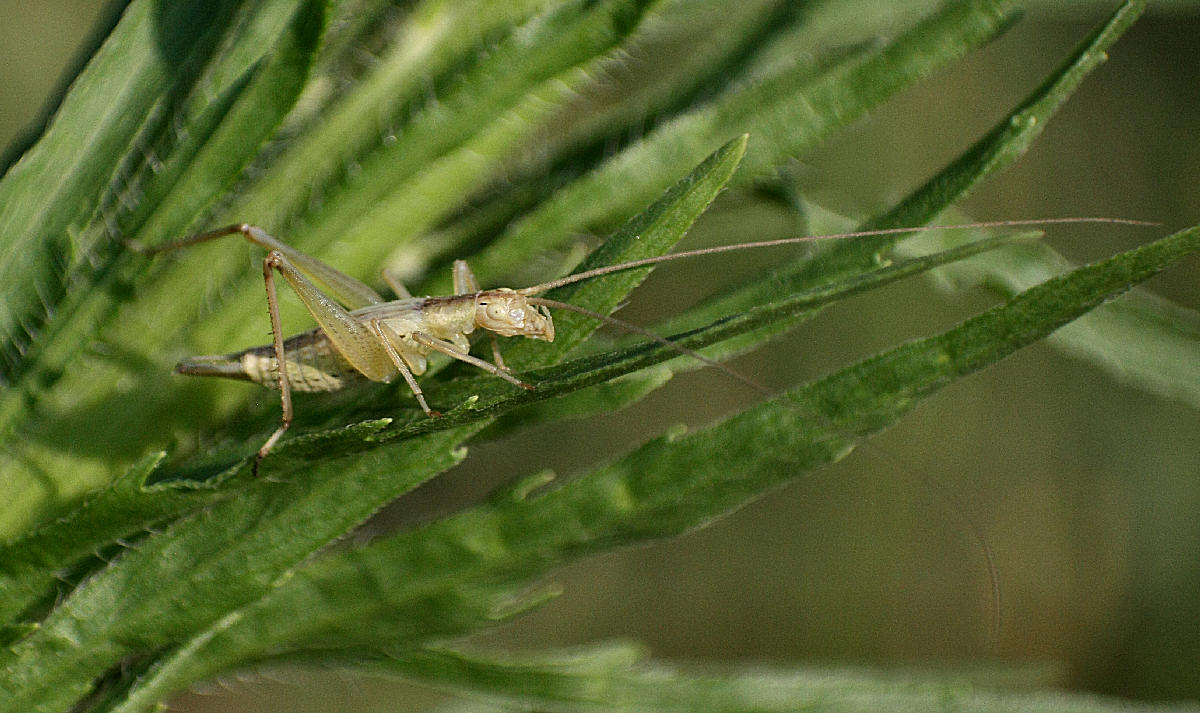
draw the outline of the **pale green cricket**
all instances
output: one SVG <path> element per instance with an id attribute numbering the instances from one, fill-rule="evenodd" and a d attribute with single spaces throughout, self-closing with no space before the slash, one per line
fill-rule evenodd
<path id="1" fill-rule="evenodd" d="M 726 252 L 817 241 L 938 230 L 1041 226 L 1066 223 L 1107 223 L 1147 225 L 1140 221 L 1105 218 L 1050 218 L 874 230 L 796 237 L 721 246 L 652 257 L 585 271 L 529 287 L 481 289 L 466 262 L 454 261 L 452 296 L 415 297 L 385 269 L 382 277 L 399 299 L 387 300 L 366 284 L 286 245 L 260 228 L 246 223 L 233 224 L 140 251 L 147 253 L 165 252 L 230 235 L 240 235 L 269 251 L 262 264 L 273 339 L 273 343 L 220 356 L 203 356 L 186 359 L 176 366 L 177 373 L 248 380 L 281 391 L 282 422 L 256 453 L 254 471 L 290 427 L 294 414 L 291 391 L 335 392 L 355 381 L 391 382 L 398 373 L 405 381 L 425 413 L 432 417 L 440 414 L 430 408 L 415 377 L 426 372 L 429 354 L 436 352 L 478 367 L 523 389 L 535 388 L 514 376 L 504 364 L 496 338 L 519 336 L 550 342 L 556 337 L 550 307 L 574 311 L 633 330 L 715 367 L 762 391 L 754 382 L 694 352 L 640 328 L 576 306 L 536 296 L 550 289 L 608 274 L 669 261 Z M 287 339 L 281 331 L 274 274 L 278 272 L 293 289 L 319 326 Z M 493 362 L 469 355 L 471 335 L 478 329 L 491 333 Z"/>

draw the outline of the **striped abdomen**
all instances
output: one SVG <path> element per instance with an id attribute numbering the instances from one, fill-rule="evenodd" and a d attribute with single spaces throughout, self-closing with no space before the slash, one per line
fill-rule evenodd
<path id="1" fill-rule="evenodd" d="M 340 355 L 322 330 L 316 329 L 288 338 L 284 343 L 287 372 L 292 390 L 310 392 L 336 391 L 358 381 L 365 381 L 365 377 Z M 222 377 L 255 382 L 271 388 L 278 388 L 277 362 L 273 345 L 252 348 L 223 356 L 204 356 L 188 358 L 176 365 L 175 371 L 180 374 Z"/>

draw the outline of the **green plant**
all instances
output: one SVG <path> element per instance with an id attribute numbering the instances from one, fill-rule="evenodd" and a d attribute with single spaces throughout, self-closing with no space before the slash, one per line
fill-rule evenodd
<path id="1" fill-rule="evenodd" d="M 788 674 L 762 680 L 631 668 L 628 647 L 595 649 L 573 658 L 470 656 L 444 644 L 538 605 L 548 593 L 530 586 L 554 567 L 585 556 L 691 530 L 816 466 L 835 460 L 938 389 L 1027 345 L 1200 247 L 1200 231 L 1185 231 L 1019 291 L 1007 302 L 942 333 L 890 350 L 758 404 L 707 430 L 666 435 L 561 487 L 534 475 L 455 515 L 359 546 L 325 548 L 391 500 L 460 462 L 464 443 L 632 403 L 694 363 L 658 345 L 588 342 L 594 323 L 563 314 L 554 345 L 512 344 L 505 358 L 539 386 L 532 394 L 463 370 L 447 369 L 426 381 L 431 403 L 456 406 L 438 420 L 425 419 L 398 385 L 300 403 L 301 422 L 251 480 L 247 460 L 277 419 L 276 406 L 247 406 L 244 388 L 175 381 L 169 367 L 180 352 L 219 352 L 263 341 L 263 301 L 243 249 L 207 247 L 152 262 L 127 250 L 129 238 L 148 244 L 235 219 L 252 220 L 350 274 L 366 278 L 387 262 L 431 275 L 418 292 L 444 292 L 444 263 L 467 253 L 485 284 L 526 283 L 568 262 L 572 235 L 612 234 L 588 260 L 601 265 L 668 251 L 722 190 L 755 201 L 770 189 L 803 208 L 817 229 L 836 222 L 796 197 L 778 168 L 895 92 L 987 41 L 1016 19 L 1008 2 L 966 2 L 947 5 L 888 43 L 863 42 L 800 61 L 821 21 L 842 21 L 848 10 L 767 3 L 733 12 L 722 2 L 425 2 L 394 18 L 385 3 L 227 2 L 133 4 L 70 90 L 52 124 L 0 183 L 6 263 L 0 270 L 4 392 L 0 398 L 7 506 L 0 520 L 0 606 L 8 626 L 0 691 L 11 710 L 150 710 L 173 691 L 231 668 L 267 662 L 319 661 L 396 673 L 457 691 L 483 692 L 515 706 L 691 710 L 700 699 L 731 709 L 845 705 L 863 695 L 878 705 L 1026 705 L 916 685 L 906 690 L 860 676 L 821 682 Z M 851 294 L 1012 242 L 987 237 L 912 257 L 890 257 L 895 239 L 837 242 L 713 298 L 660 327 L 713 359 L 740 354 Z M 924 224 L 1020 154 L 1141 9 L 1127 3 L 1022 105 L 940 174 L 867 226 Z M 1110 312 L 1091 353 L 1110 357 L 1117 327 L 1176 346 L 1130 357 L 1145 383 L 1193 383 L 1170 368 L 1188 360 L 1186 326 L 1156 320 L 1168 310 L 1141 298 Z M 1052 266 L 1057 258 L 1039 247 L 1017 246 L 970 265 L 1002 278 Z M 619 304 L 642 276 L 628 274 L 579 286 L 565 299 L 603 312 Z M 666 71 L 639 77 L 630 56 L 670 58 Z M 607 95 L 606 76 L 627 70 L 635 75 L 619 101 Z M 378 46 L 378 62 L 363 66 L 356 47 Z"/>

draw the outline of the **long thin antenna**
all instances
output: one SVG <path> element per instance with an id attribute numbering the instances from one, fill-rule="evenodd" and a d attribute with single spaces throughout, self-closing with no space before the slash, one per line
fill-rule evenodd
<path id="1" fill-rule="evenodd" d="M 989 624 L 990 645 L 994 649 L 998 644 L 1003 619 L 999 575 L 994 552 L 979 524 L 965 514 L 966 510 L 960 499 L 944 488 L 937 487 L 936 482 L 913 464 L 903 461 L 900 457 L 874 445 L 867 438 L 855 435 L 838 428 L 826 415 L 814 409 L 803 409 L 805 414 L 822 420 L 824 426 L 832 428 L 855 445 L 870 451 L 898 471 L 910 474 L 928 491 L 943 500 L 949 512 L 963 523 L 981 551 L 989 584 L 992 615 Z M 528 303 L 575 312 L 649 339 L 676 352 L 693 358 L 705 365 L 711 367 L 768 398 L 778 396 L 766 386 L 713 359 L 636 324 L 568 303 L 540 297 L 529 297 Z M 783 400 L 791 407 L 801 409 L 793 400 Z"/>
<path id="2" fill-rule="evenodd" d="M 1012 227 L 1026 227 L 1074 223 L 1099 223 L 1144 226 L 1158 225 L 1152 222 L 1115 218 L 1070 217 L 1026 220 L 989 221 L 951 225 L 882 229 L 813 236 L 804 236 L 707 248 L 642 259 L 586 271 L 515 291 L 528 297 L 531 304 L 575 312 L 641 336 L 717 370 L 766 397 L 776 396 L 767 387 L 711 358 L 652 331 L 617 318 L 564 302 L 533 296 L 550 289 L 617 272 L 680 259 L 740 250 L 828 240 L 932 231 Z M 994 552 L 977 522 L 966 516 L 961 502 L 953 494 L 935 486 L 935 482 L 912 464 L 903 462 L 899 457 L 876 447 L 866 439 L 853 434 L 843 433 L 843 437 L 876 453 L 878 457 L 917 478 L 925 489 L 941 498 L 965 525 L 982 552 L 990 586 L 992 609 L 989 631 L 992 647 L 997 645 L 1002 625 L 1001 592 Z M 827 426 L 834 426 L 825 415 L 815 411 L 810 414 L 825 421 Z"/>
<path id="3" fill-rule="evenodd" d="M 620 319 L 571 304 L 541 297 L 530 297 L 527 301 L 532 304 L 575 312 L 647 338 L 679 353 L 693 358 L 705 365 L 721 372 L 767 397 L 774 396 L 767 387 L 711 358 L 705 356 L 697 351 L 679 344 L 650 330 Z"/>
<path id="4" fill-rule="evenodd" d="M 865 237 L 945 230 L 956 230 L 1013 227 L 1028 227 L 1075 223 L 1098 223 L 1157 227 L 1158 223 L 1128 219 L 1096 217 L 1064 217 L 1043 219 L 991 221 L 960 224 L 881 229 L 819 235 L 812 235 L 711 247 L 641 259 L 586 271 L 541 284 L 515 290 L 519 294 L 534 295 L 559 287 L 605 275 L 656 264 L 687 258 L 758 248 Z"/>

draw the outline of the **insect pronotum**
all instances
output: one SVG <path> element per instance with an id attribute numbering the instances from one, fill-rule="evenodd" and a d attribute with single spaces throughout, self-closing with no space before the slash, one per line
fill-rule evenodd
<path id="1" fill-rule="evenodd" d="M 136 249 L 149 254 L 169 251 L 230 235 L 240 235 L 269 251 L 262 264 L 273 340 L 271 344 L 220 356 L 202 356 L 185 359 L 176 366 L 177 373 L 247 380 L 280 390 L 282 422 L 257 451 L 253 467 L 254 472 L 292 424 L 294 413 L 291 391 L 324 392 L 340 390 L 358 378 L 387 383 L 400 374 L 427 415 L 435 417 L 415 377 L 426 372 L 428 355 L 437 352 L 480 368 L 520 388 L 534 389 L 511 373 L 501 358 L 497 336 L 521 336 L 551 342 L 556 337 L 550 308 L 567 309 L 623 326 L 718 368 L 742 382 L 762 391 L 753 381 L 696 353 L 640 328 L 582 308 L 537 296 L 553 288 L 626 270 L 684 258 L 799 243 L 934 230 L 1041 226 L 1066 223 L 1106 223 L 1148 225 L 1140 221 L 1106 218 L 1051 218 L 873 230 L 824 235 L 803 236 L 714 247 L 652 257 L 590 270 L 529 287 L 481 289 L 467 264 L 459 259 L 453 265 L 453 296 L 415 297 L 385 269 L 382 277 L 399 298 L 389 302 L 367 285 L 314 258 L 293 249 L 256 226 L 245 223 L 234 224 L 153 247 Z M 293 288 L 319 326 L 286 339 L 281 331 L 275 277 L 276 272 Z M 493 361 L 471 356 L 469 337 L 477 328 L 490 332 Z"/>

